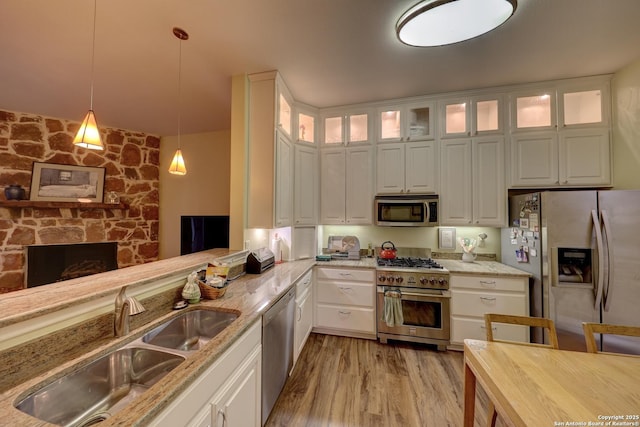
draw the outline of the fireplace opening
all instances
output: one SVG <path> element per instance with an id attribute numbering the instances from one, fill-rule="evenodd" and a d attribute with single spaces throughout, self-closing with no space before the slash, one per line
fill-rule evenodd
<path id="1" fill-rule="evenodd" d="M 59 244 L 47 245 L 35 245 L 27 246 L 26 284 L 28 288 L 49 284 L 61 281 L 117 269 L 117 242 L 101 242 L 99 243 Z"/>

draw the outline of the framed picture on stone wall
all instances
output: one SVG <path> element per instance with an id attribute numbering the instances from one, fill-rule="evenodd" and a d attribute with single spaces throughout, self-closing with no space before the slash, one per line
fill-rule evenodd
<path id="1" fill-rule="evenodd" d="M 34 162 L 30 192 L 30 201 L 51 201 L 74 202 L 103 203 L 105 168 Z"/>

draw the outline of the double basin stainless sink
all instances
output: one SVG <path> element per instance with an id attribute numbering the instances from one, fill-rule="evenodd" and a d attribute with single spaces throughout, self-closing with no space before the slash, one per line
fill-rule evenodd
<path id="1" fill-rule="evenodd" d="M 40 388 L 15 404 L 16 408 L 43 421 L 64 426 L 83 427 L 97 424 L 113 415 L 179 365 L 191 353 L 198 350 L 205 344 L 221 332 L 238 317 L 237 313 L 213 310 L 199 309 L 185 312 L 161 324 L 133 342 L 120 347 Z"/>

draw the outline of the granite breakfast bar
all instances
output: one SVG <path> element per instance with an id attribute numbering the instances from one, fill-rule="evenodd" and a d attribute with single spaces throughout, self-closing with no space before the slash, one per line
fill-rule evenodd
<path id="1" fill-rule="evenodd" d="M 281 264 L 260 275 L 245 275 L 232 282 L 223 297 L 216 300 L 202 300 L 196 307 L 233 311 L 240 314 L 227 328 L 199 350 L 190 355 L 162 379 L 120 411 L 100 424 L 106 426 L 125 426 L 148 425 L 171 401 L 177 397 L 228 349 L 240 336 L 260 319 L 261 315 L 305 273 L 316 263 L 312 260 L 301 260 Z M 111 307 L 120 288 L 126 284 L 128 295 L 135 295 L 138 287 L 150 286 L 155 282 L 179 278 L 177 284 L 183 284 L 189 273 L 204 266 L 215 258 L 230 254 L 228 250 L 213 250 L 104 273 L 93 276 L 25 290 L 10 294 L 0 295 L 0 332 L 9 331 L 8 335 L 17 334 L 16 330 L 24 325 L 43 319 L 65 310 L 69 311 L 79 306 L 106 299 L 111 302 Z M 60 363 L 57 367 L 27 380 L 12 384 L 10 378 L 6 379 L 7 384 L 0 397 L 0 419 L 11 420 L 11 424 L 23 426 L 45 426 L 52 425 L 28 415 L 13 407 L 15 402 L 43 385 L 72 371 L 79 365 L 99 357 L 138 338 L 156 326 L 177 314 L 169 309 L 144 325 L 133 325 L 131 333 L 121 338 L 108 337 L 102 340 L 100 345 L 80 356 Z M 24 365 L 24 354 L 20 355 L 20 344 L 2 351 L 6 363 L 13 364 L 14 371 L 19 371 Z M 13 359 L 7 354 L 18 354 Z M 181 290 L 179 285 L 172 294 Z"/>

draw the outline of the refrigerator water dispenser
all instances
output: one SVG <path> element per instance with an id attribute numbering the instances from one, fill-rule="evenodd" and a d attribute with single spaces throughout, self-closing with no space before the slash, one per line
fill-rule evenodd
<path id="1" fill-rule="evenodd" d="M 593 284 L 592 271 L 592 250 L 580 248 L 557 248 L 557 276 L 559 284 L 567 285 L 576 284 Z"/>

